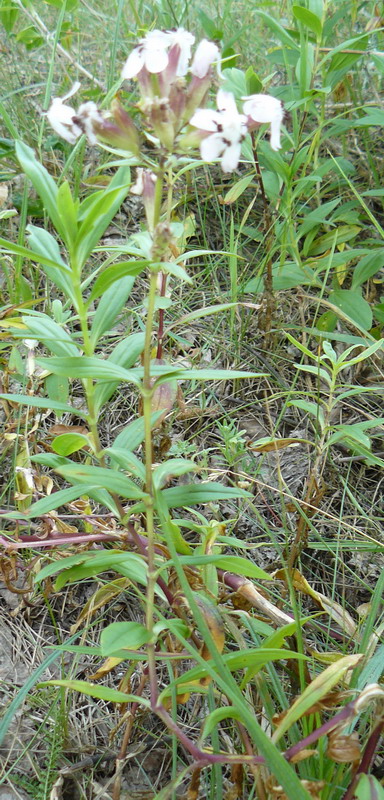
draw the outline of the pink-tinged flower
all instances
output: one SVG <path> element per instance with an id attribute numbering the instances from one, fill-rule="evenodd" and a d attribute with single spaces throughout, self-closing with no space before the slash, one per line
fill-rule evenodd
<path id="1" fill-rule="evenodd" d="M 220 55 L 220 51 L 216 44 L 204 38 L 199 44 L 197 48 L 192 62 L 191 69 L 192 75 L 200 79 L 205 78 L 212 64 L 216 62 L 219 63 Z"/>
<path id="2" fill-rule="evenodd" d="M 172 44 L 169 33 L 155 29 L 148 32 L 130 54 L 122 70 L 121 74 L 123 79 L 130 79 L 139 74 L 144 67 L 150 73 L 156 74 L 162 72 L 168 65 L 168 49 Z"/>
<path id="3" fill-rule="evenodd" d="M 199 129 L 202 134 L 208 134 L 200 143 L 200 152 L 203 160 L 210 161 L 220 158 L 223 172 L 233 172 L 237 167 L 239 162 L 241 150 L 241 144 L 247 132 L 247 118 L 238 112 L 233 94 L 220 89 L 217 95 L 218 110 L 198 109 L 190 120 L 190 124 Z"/>
<path id="4" fill-rule="evenodd" d="M 271 127 L 270 145 L 273 150 L 278 150 L 281 148 L 280 137 L 280 130 L 284 115 L 284 110 L 281 102 L 276 98 L 270 95 L 264 94 L 256 94 L 242 99 L 246 100 L 243 106 L 243 110 L 249 119 L 249 127 L 252 128 L 252 122 L 259 124 L 266 123 L 270 123 Z"/>
<path id="5" fill-rule="evenodd" d="M 52 101 L 46 115 L 49 122 L 54 131 L 62 138 L 73 145 L 83 132 L 73 119 L 77 116 L 74 108 L 65 104 L 65 101 L 74 95 L 80 87 L 80 83 L 76 82 L 72 88 L 63 98 L 55 97 Z"/>
<path id="6" fill-rule="evenodd" d="M 167 31 L 169 38 L 169 44 L 170 48 L 169 57 L 169 62 L 172 62 L 172 56 L 176 56 L 176 77 L 182 77 L 187 74 L 189 63 L 191 56 L 191 48 L 195 41 L 195 36 L 183 28 L 179 28 L 175 31 Z"/>

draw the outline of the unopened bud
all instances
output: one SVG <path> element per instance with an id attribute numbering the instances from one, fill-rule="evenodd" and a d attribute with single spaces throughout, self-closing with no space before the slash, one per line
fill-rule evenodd
<path id="1" fill-rule="evenodd" d="M 117 99 L 112 101 L 111 108 L 112 118 L 105 118 L 101 117 L 92 124 L 99 139 L 113 147 L 129 152 L 138 157 L 140 150 L 138 132 L 131 118 L 122 106 Z"/>
<path id="2" fill-rule="evenodd" d="M 155 174 L 148 169 L 138 168 L 136 175 L 136 182 L 132 186 L 130 190 L 131 194 L 142 196 L 149 230 L 153 233 L 154 225 L 155 203 L 155 190 L 157 178 Z"/>
<path id="3" fill-rule="evenodd" d="M 160 262 L 163 260 L 166 253 L 173 238 L 171 227 L 166 221 L 158 224 L 154 230 L 152 250 L 152 257 L 154 262 Z"/>

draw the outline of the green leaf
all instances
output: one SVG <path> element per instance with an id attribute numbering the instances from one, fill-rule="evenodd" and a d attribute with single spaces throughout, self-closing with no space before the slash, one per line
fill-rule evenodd
<path id="1" fill-rule="evenodd" d="M 322 23 L 320 18 L 315 14 L 311 11 L 307 9 L 302 6 L 294 5 L 292 8 L 292 12 L 296 19 L 300 21 L 304 26 L 308 28 L 315 33 L 317 40 L 321 42 L 322 34 Z"/>
<path id="2" fill-rule="evenodd" d="M 78 553 L 73 556 L 54 561 L 43 568 L 37 575 L 35 579 L 38 583 L 50 576 L 60 572 L 55 584 L 59 590 L 68 583 L 88 577 L 93 576 L 109 571 L 114 571 L 139 583 L 145 585 L 147 581 L 147 567 L 145 561 L 135 553 L 129 553 L 116 550 L 102 550 L 96 552 Z"/>
<path id="3" fill-rule="evenodd" d="M 2 3 L 0 7 L 0 23 L 4 28 L 7 34 L 10 34 L 15 24 L 16 20 L 19 15 L 19 9 L 12 0 L 5 0 L 5 3 Z"/>
<path id="4" fill-rule="evenodd" d="M 80 351 L 66 330 L 45 314 L 37 316 L 23 316 L 22 321 L 27 327 L 27 331 L 23 331 L 23 338 L 33 338 L 43 342 L 56 356 L 74 356 L 79 355 Z"/>
<path id="5" fill-rule="evenodd" d="M 134 282 L 134 276 L 125 276 L 117 281 L 105 291 L 98 305 L 98 307 L 93 319 L 91 331 L 91 341 L 94 346 L 103 334 L 113 326 L 119 313 L 125 304 L 131 292 Z"/>
<path id="6" fill-rule="evenodd" d="M 357 225 L 342 225 L 337 228 L 325 234 L 314 240 L 309 249 L 307 254 L 313 257 L 323 253 L 335 246 L 349 241 L 357 236 L 361 232 L 361 227 Z"/>
<path id="7" fill-rule="evenodd" d="M 156 467 L 153 473 L 153 485 L 156 490 L 160 489 L 170 478 L 182 475 L 197 469 L 196 465 L 193 461 L 182 458 L 171 458 Z"/>
<path id="8" fill-rule="evenodd" d="M 67 401 L 69 397 L 69 383 L 68 379 L 62 376 L 58 376 L 51 374 L 46 377 L 44 384 L 46 392 L 49 398 L 55 401 L 61 402 Z"/>
<path id="9" fill-rule="evenodd" d="M 354 791 L 354 797 L 358 800 L 384 800 L 384 788 L 374 775 L 361 774 L 357 785 Z"/>
<path id="10" fill-rule="evenodd" d="M 170 261 L 166 262 L 161 262 L 162 271 L 175 277 L 189 284 L 193 284 L 192 278 L 188 274 L 184 267 L 174 261 Z M 157 298 L 159 301 L 161 298 Z M 163 298 L 161 299 L 169 299 L 167 298 Z"/>
<path id="11" fill-rule="evenodd" d="M 87 496 L 94 487 L 94 484 L 86 485 L 82 484 L 81 486 L 78 485 L 54 492 L 50 495 L 39 500 L 32 504 L 26 513 L 29 518 L 38 517 L 48 513 L 53 510 L 65 505 L 77 499 L 81 496 Z"/>
<path id="12" fill-rule="evenodd" d="M 168 507 L 171 508 L 187 506 L 191 506 L 202 503 L 217 502 L 218 500 L 243 499 L 251 496 L 251 494 L 241 489 L 234 487 L 226 487 L 214 482 L 205 483 L 174 487 L 162 490 L 162 494 Z"/>
<path id="13" fill-rule="evenodd" d="M 120 449 L 126 448 L 131 451 L 135 450 L 144 440 L 145 436 L 144 423 L 144 417 L 139 417 L 126 425 L 118 435 L 112 445 L 111 449 L 115 448 Z M 160 410 L 155 412 L 151 416 L 151 427 L 153 427 L 164 412 Z"/>
<path id="14" fill-rule="evenodd" d="M 180 563 L 189 565 L 204 566 L 209 564 L 213 564 L 218 568 L 226 572 L 230 572 L 259 580 L 272 580 L 271 576 L 251 561 L 239 556 L 219 555 L 212 555 L 180 556 Z M 169 567 L 172 562 L 166 562 L 160 569 Z"/>
<path id="15" fill-rule="evenodd" d="M 294 365 L 297 369 L 313 374 L 317 379 L 326 381 L 330 386 L 331 382 L 331 378 L 329 373 L 324 369 L 312 365 L 308 365 L 295 363 Z"/>
<path id="16" fill-rule="evenodd" d="M 150 262 L 146 259 L 141 261 L 123 261 L 108 267 L 99 275 L 94 284 L 87 302 L 90 303 L 95 299 L 102 295 L 107 289 L 123 277 L 130 276 L 136 277 L 138 275 L 147 267 Z"/>
<path id="17" fill-rule="evenodd" d="M 292 725 L 306 713 L 306 711 L 332 690 L 335 685 L 342 679 L 347 671 L 355 667 L 363 658 L 362 654 L 343 656 L 328 667 L 309 684 L 289 708 L 283 718 L 279 723 L 272 737 L 273 742 L 277 742 Z"/>
<path id="18" fill-rule="evenodd" d="M 223 36 L 223 31 L 217 27 L 214 21 L 200 8 L 197 13 L 200 23 L 205 33 L 209 39 L 217 40 L 221 40 Z"/>
<path id="19" fill-rule="evenodd" d="M 132 452 L 124 448 L 119 448 L 115 447 L 106 448 L 103 452 L 111 457 L 112 462 L 136 477 L 145 484 L 146 478 L 145 467 L 142 461 Z"/>
<path id="20" fill-rule="evenodd" d="M 254 13 L 257 14 L 272 31 L 281 42 L 284 46 L 284 44 L 293 49 L 297 51 L 301 48 L 299 45 L 293 38 L 274 18 L 263 11 L 259 10 L 255 10 Z"/>
<path id="21" fill-rule="evenodd" d="M 245 73 L 246 84 L 247 90 L 247 95 L 257 94 L 263 92 L 263 87 L 262 82 L 259 77 L 255 72 L 252 66 L 249 66 Z"/>
<path id="22" fill-rule="evenodd" d="M 352 278 L 351 289 L 353 290 L 362 285 L 363 283 L 374 275 L 384 266 L 384 248 L 378 248 L 361 259 L 354 269 Z"/>
<path id="23" fill-rule="evenodd" d="M 60 402 L 45 398 L 42 398 L 34 396 L 17 394 L 4 394 L 0 394 L 0 399 L 4 399 L 13 402 L 33 407 L 50 409 L 64 413 L 70 413 L 77 416 L 86 417 L 86 413 Z"/>
<path id="24" fill-rule="evenodd" d="M 352 289 L 345 290 L 341 289 L 337 289 L 329 295 L 329 301 L 335 307 L 341 310 L 346 317 L 357 325 L 361 329 L 369 330 L 372 326 L 372 311 L 368 302 L 363 298 L 359 289 L 352 290 Z"/>
<path id="25" fill-rule="evenodd" d="M 237 68 L 233 67 L 231 68 L 225 68 L 223 71 L 224 80 L 223 89 L 232 92 L 237 100 L 239 101 L 248 94 L 245 73 Z"/>
<path id="26" fill-rule="evenodd" d="M 150 634 L 143 624 L 132 621 L 125 622 L 116 622 L 109 625 L 101 631 L 100 642 L 102 657 L 112 657 L 117 651 L 127 649 L 132 650 L 136 650 L 146 643 L 150 640 Z"/>
<path id="27" fill-rule="evenodd" d="M 52 448 L 54 452 L 60 455 L 65 456 L 71 455 L 71 454 L 80 450 L 85 447 L 90 447 L 90 441 L 86 436 L 76 433 L 64 433 L 54 438 L 52 442 Z"/>
<path id="28" fill-rule="evenodd" d="M 38 263 L 69 272 L 70 271 L 68 265 L 59 256 L 59 261 L 53 260 L 42 253 L 36 252 L 20 245 L 12 243 L 5 239 L 0 238 L 0 251 L 10 253 L 21 256 L 30 261 Z M 29 225 L 27 230 L 36 227 L 31 225 Z M 50 237 L 55 241 L 53 237 Z"/>
<path id="29" fill-rule="evenodd" d="M 242 715 L 240 710 L 234 706 L 225 706 L 227 707 L 217 708 L 206 717 L 199 739 L 203 742 L 212 732 L 217 725 L 225 719 L 235 719 L 241 722 L 242 720 Z"/>
<path id="30" fill-rule="evenodd" d="M 189 322 L 209 315 L 217 313 L 234 308 L 238 303 L 226 303 L 224 304 L 219 304 L 198 309 L 194 311 L 182 316 L 168 327 L 167 330 L 171 330 L 170 329 L 180 325 L 184 325 Z M 184 256 L 186 259 L 186 254 Z"/>
<path id="31" fill-rule="evenodd" d="M 62 687 L 73 690 L 94 698 L 105 700 L 106 702 L 121 703 L 135 702 L 150 709 L 150 701 L 142 697 L 125 693 L 108 687 L 80 680 L 64 680 L 53 679 L 55 680 L 45 681 L 39 684 L 38 687 L 55 686 Z"/>
<path id="32" fill-rule="evenodd" d="M 73 199 L 68 181 L 64 181 L 58 189 L 57 198 L 57 208 L 65 233 L 67 243 L 68 241 L 68 246 L 72 246 L 74 243 L 76 238 L 78 225 L 77 224 L 77 208 Z"/>
<path id="33" fill-rule="evenodd" d="M 314 416 L 319 423 L 323 430 L 325 425 L 324 414 L 322 410 L 319 405 L 313 402 L 308 401 L 299 399 L 295 400 L 288 401 L 287 406 L 294 406 L 303 410 Z"/>
<path id="34" fill-rule="evenodd" d="M 119 495 L 127 499 L 135 500 L 140 499 L 145 497 L 145 493 L 132 481 L 122 473 L 111 469 L 100 467 L 73 463 L 58 467 L 56 471 L 66 479 L 75 484 L 80 483 L 92 484 L 95 486 L 99 486 L 111 492 Z"/>
<path id="35" fill-rule="evenodd" d="M 264 648 L 260 647 L 256 649 L 252 648 L 238 652 L 228 653 L 222 656 L 223 661 L 230 671 L 235 671 L 258 665 L 261 667 L 270 662 L 289 659 L 308 660 L 305 655 L 287 650 L 274 648 Z M 160 696 L 160 699 L 170 693 L 171 687 L 188 682 L 199 680 L 209 674 L 205 667 L 199 665 L 185 672 L 173 681 L 170 687 L 163 691 Z M 214 661 L 209 661 L 208 664 L 213 667 Z"/>
<path id="36" fill-rule="evenodd" d="M 242 178 L 233 185 L 226 194 L 224 198 L 224 204 L 231 204 L 235 202 L 244 192 L 252 182 L 255 179 L 253 174 Z"/>
<path id="37" fill-rule="evenodd" d="M 65 228 L 62 224 L 60 216 L 57 207 L 57 194 L 58 190 L 55 182 L 43 165 L 37 160 L 34 151 L 29 147 L 20 141 L 16 141 L 15 145 L 16 149 L 16 154 L 22 168 L 31 181 L 36 191 L 41 198 L 45 208 L 55 228 L 63 240 L 66 241 L 66 235 Z"/>
<path id="38" fill-rule="evenodd" d="M 97 244 L 121 205 L 128 193 L 131 181 L 130 176 L 130 167 L 123 166 L 118 169 L 107 188 L 97 192 L 80 205 L 79 217 L 82 221 L 77 235 L 75 256 L 79 267 L 83 266 L 85 262 Z"/>
<path id="39" fill-rule="evenodd" d="M 71 300 L 77 310 L 77 297 L 73 287 L 72 276 L 69 269 L 61 259 L 58 243 L 50 233 L 41 228 L 31 224 L 27 226 L 29 242 L 35 253 L 41 253 L 39 260 L 45 273 L 52 282 L 62 291 L 65 296 Z M 47 254 L 51 257 L 48 261 Z"/>
<path id="40" fill-rule="evenodd" d="M 107 360 L 103 360 L 96 357 L 82 357 L 69 357 L 63 358 L 57 357 L 35 359 L 42 367 L 56 374 L 76 378 L 86 378 L 124 381 L 140 385 L 140 380 L 136 370 L 127 370 Z M 48 405 L 41 407 L 51 407 Z"/>
<path id="41" fill-rule="evenodd" d="M 116 346 L 108 358 L 108 361 L 128 369 L 133 366 L 138 359 L 144 347 L 145 333 L 133 334 L 121 340 Z M 105 403 L 107 402 L 117 389 L 119 385 L 119 381 L 112 381 L 98 384 L 95 389 L 94 398 L 95 413 L 98 413 Z"/>

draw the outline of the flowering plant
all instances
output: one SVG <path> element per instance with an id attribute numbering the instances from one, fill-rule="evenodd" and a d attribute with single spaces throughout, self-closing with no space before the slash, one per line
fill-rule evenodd
<path id="1" fill-rule="evenodd" d="M 267 94 L 258 94 L 244 97 L 243 113 L 239 113 L 233 93 L 219 89 L 217 96 L 217 109 L 205 108 L 213 78 L 213 65 L 216 64 L 219 80 L 223 77 L 220 64 L 220 51 L 215 43 L 204 39 L 198 45 L 191 61 L 195 36 L 181 28 L 175 31 L 151 30 L 131 52 L 121 72 L 122 80 L 137 79 L 141 98 L 138 107 L 149 133 L 153 132 L 162 153 L 173 154 L 200 146 L 201 157 L 205 162 L 220 160 L 223 172 L 232 172 L 237 169 L 240 160 L 242 143 L 247 133 L 264 123 L 271 124 L 271 147 L 276 150 L 280 148 L 280 130 L 283 118 L 282 104 L 278 99 Z M 72 144 L 85 132 L 90 144 L 95 144 L 98 140 L 127 151 L 138 157 L 139 133 L 133 121 L 116 100 L 110 112 L 104 115 L 93 102 L 82 103 L 77 111 L 65 102 L 79 90 L 78 83 L 62 98 L 54 98 L 47 114 L 50 124 L 58 134 Z M 189 132 L 190 126 L 196 129 L 194 133 Z"/>

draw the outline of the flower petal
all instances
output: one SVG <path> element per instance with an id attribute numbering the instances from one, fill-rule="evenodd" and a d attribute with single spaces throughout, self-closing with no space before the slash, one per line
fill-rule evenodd
<path id="1" fill-rule="evenodd" d="M 145 66 L 149 73 L 156 74 L 162 72 L 168 65 L 168 55 L 165 49 L 161 48 L 152 50 L 146 49 L 145 56 Z"/>
<path id="2" fill-rule="evenodd" d="M 144 64 L 144 59 L 141 47 L 136 47 L 130 54 L 122 70 L 121 75 L 122 79 L 130 79 L 137 75 L 141 70 Z"/>
<path id="3" fill-rule="evenodd" d="M 220 157 L 225 147 L 221 134 L 214 134 L 209 136 L 203 140 L 200 145 L 200 151 L 202 159 L 206 161 L 212 161 Z"/>
<path id="4" fill-rule="evenodd" d="M 238 112 L 235 100 L 234 95 L 230 92 L 220 89 L 217 94 L 217 106 L 219 110 L 225 111 L 237 116 Z"/>
<path id="5" fill-rule="evenodd" d="M 255 121 L 261 123 L 271 122 L 277 120 L 281 123 L 284 113 L 281 102 L 276 98 L 270 95 L 264 94 L 258 94 L 248 97 L 243 106 L 244 113 L 250 116 Z"/>
<path id="6" fill-rule="evenodd" d="M 191 74 L 201 79 L 206 76 L 211 65 L 216 61 L 218 61 L 220 53 L 219 48 L 212 42 L 204 38 L 199 44 L 196 50 L 191 67 Z"/>
<path id="7" fill-rule="evenodd" d="M 190 124 L 202 130 L 216 132 L 219 124 L 220 124 L 220 114 L 214 110 L 204 109 L 198 109 L 194 114 L 190 120 Z"/>
<path id="8" fill-rule="evenodd" d="M 271 129 L 270 144 L 272 149 L 277 151 L 281 148 L 280 137 L 280 126 L 281 124 L 279 120 L 273 120 L 271 123 Z"/>
<path id="9" fill-rule="evenodd" d="M 222 157 L 221 164 L 223 172 L 230 172 L 234 171 L 237 167 L 239 162 L 241 150 L 241 143 L 236 143 L 238 144 L 233 144 L 225 149 Z"/>
<path id="10" fill-rule="evenodd" d="M 54 98 L 50 107 L 47 113 L 47 118 L 54 131 L 62 138 L 73 145 L 82 133 L 82 130 L 75 124 L 73 120 L 76 115 L 75 109 L 70 106 L 63 104 L 61 98 Z"/>

